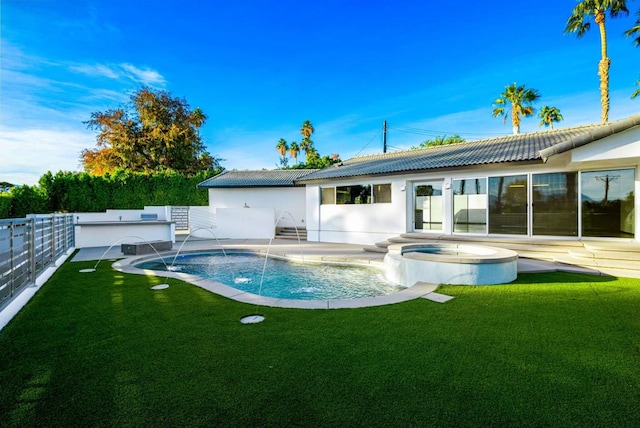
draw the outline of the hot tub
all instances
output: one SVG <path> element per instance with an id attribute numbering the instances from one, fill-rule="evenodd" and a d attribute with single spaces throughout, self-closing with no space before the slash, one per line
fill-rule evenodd
<path id="1" fill-rule="evenodd" d="M 393 244 L 388 247 L 388 252 L 384 260 L 387 278 L 401 285 L 409 287 L 418 282 L 423 282 L 439 284 L 460 284 L 465 285 L 496 284 L 509 283 L 517 278 L 517 253 L 510 250 L 484 246 L 449 243 L 434 243 L 432 244 Z"/>

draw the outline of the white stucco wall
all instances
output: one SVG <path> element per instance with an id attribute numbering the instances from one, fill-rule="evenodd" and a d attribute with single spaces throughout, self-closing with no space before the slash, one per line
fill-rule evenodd
<path id="1" fill-rule="evenodd" d="M 195 236 L 206 237 L 214 234 L 218 238 L 245 239 L 249 238 L 258 239 L 269 239 L 274 237 L 276 228 L 285 227 L 294 227 L 303 228 L 307 226 L 306 215 L 306 193 L 304 187 L 287 187 L 271 188 L 219 188 L 209 189 L 209 206 L 205 212 L 198 211 L 200 220 L 193 223 L 201 230 L 196 230 Z"/>
<path id="2" fill-rule="evenodd" d="M 274 209 L 270 208 L 216 208 L 216 214 L 217 226 L 215 233 L 218 238 L 249 239 L 270 239 L 275 236 L 274 219 Z"/>
<path id="3" fill-rule="evenodd" d="M 140 221 L 142 214 L 156 214 L 159 221 L 169 221 L 171 218 L 170 212 L 171 208 L 168 206 L 145 206 L 144 209 L 108 209 L 104 212 L 81 212 L 73 214 L 76 222 L 104 222 L 127 221 Z"/>
<path id="4" fill-rule="evenodd" d="M 599 141 L 577 148 L 571 151 L 571 160 L 572 164 L 585 166 L 590 165 L 595 165 L 601 167 L 619 167 L 623 164 L 640 164 L 640 128 L 627 130 L 603 139 Z"/>
<path id="5" fill-rule="evenodd" d="M 382 179 L 373 180 L 359 179 L 329 184 L 307 186 L 307 226 L 308 240 L 313 241 L 366 244 L 371 244 L 405 232 L 407 227 L 406 202 L 407 196 L 404 179 Z M 353 205 L 320 204 L 321 187 L 326 187 L 368 184 L 387 184 L 391 182 L 391 203 L 384 203 Z"/>
<path id="6" fill-rule="evenodd" d="M 250 208 L 268 208 L 274 210 L 274 225 L 276 220 L 278 221 L 277 227 L 306 227 L 306 216 L 305 205 L 306 195 L 304 187 L 284 187 L 280 188 L 221 188 L 209 189 L 209 207 L 214 210 L 218 208 L 241 208 L 246 205 Z"/>
<path id="7" fill-rule="evenodd" d="M 125 243 L 148 242 L 161 240 L 175 242 L 175 224 L 170 222 L 162 221 L 136 221 L 134 222 L 119 221 L 115 222 L 93 222 L 76 224 L 75 229 L 75 248 L 100 247 L 115 246 Z"/>

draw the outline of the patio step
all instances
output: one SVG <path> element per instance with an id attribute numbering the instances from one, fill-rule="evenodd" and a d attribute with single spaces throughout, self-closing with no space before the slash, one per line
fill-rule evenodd
<path id="1" fill-rule="evenodd" d="M 300 240 L 307 241 L 307 232 L 306 228 L 283 227 L 284 228 L 276 228 L 276 239 L 289 239 L 296 240 L 300 237 Z"/>
<path id="2" fill-rule="evenodd" d="M 377 253 L 387 253 L 388 249 L 385 247 L 381 247 L 378 244 L 374 245 L 367 245 L 363 246 L 363 250 L 366 252 Z"/>
<path id="3" fill-rule="evenodd" d="M 431 235 L 420 233 L 405 233 L 375 244 L 363 247 L 363 251 L 382 253 L 388 252 L 388 246 L 393 244 L 416 243 L 432 243 L 463 242 L 470 245 L 476 244 L 508 249 L 516 251 L 520 257 L 549 261 L 562 264 L 595 269 L 607 274 L 627 277 L 640 278 L 640 243 L 630 242 L 591 241 L 553 239 L 545 239 L 514 237 L 484 237 L 436 235 Z"/>
<path id="4" fill-rule="evenodd" d="M 619 243 L 613 242 L 588 241 L 584 243 L 585 248 L 581 250 L 577 249 L 573 249 L 569 250 L 567 255 L 555 257 L 554 261 L 561 263 L 594 268 L 606 273 L 613 275 L 640 278 L 640 244 L 631 242 L 621 242 Z"/>
<path id="5" fill-rule="evenodd" d="M 571 256 L 579 258 L 607 260 L 611 260 L 630 261 L 640 264 L 640 252 L 635 252 L 631 251 L 627 252 L 615 251 L 606 251 L 596 250 L 594 251 L 586 249 L 581 250 L 577 249 L 570 249 L 567 253 Z"/>

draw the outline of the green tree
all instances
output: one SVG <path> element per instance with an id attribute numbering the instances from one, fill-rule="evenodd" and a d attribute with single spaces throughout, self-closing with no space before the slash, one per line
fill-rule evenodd
<path id="1" fill-rule="evenodd" d="M 638 80 L 636 84 L 638 87 L 638 89 L 637 89 L 632 93 L 631 98 L 634 99 L 640 95 L 640 80 Z"/>
<path id="2" fill-rule="evenodd" d="M 289 169 L 320 169 L 325 168 L 334 164 L 342 162 L 342 161 L 338 155 L 327 155 L 321 156 L 314 148 L 310 153 L 307 162 L 298 164 Z"/>
<path id="3" fill-rule="evenodd" d="M 637 15 L 638 17 L 634 26 L 630 29 L 625 32 L 625 34 L 629 37 L 636 37 L 633 42 L 634 43 L 636 47 L 640 47 L 640 10 L 638 10 Z"/>
<path id="4" fill-rule="evenodd" d="M 317 153 L 316 149 L 315 149 L 313 141 L 307 138 L 305 138 L 301 141 L 300 145 L 300 149 L 305 152 L 305 160 L 306 162 L 311 155 L 315 152 Z"/>
<path id="5" fill-rule="evenodd" d="M 285 168 L 287 167 L 287 161 L 286 154 L 289 149 L 289 147 L 286 141 L 287 140 L 285 140 L 281 138 L 278 142 L 276 146 L 276 148 L 281 157 L 280 164 L 280 168 L 284 169 Z"/>
<path id="6" fill-rule="evenodd" d="M 9 192 L 10 189 L 15 186 L 14 184 L 7 182 L 0 182 L 0 193 L 7 192 Z"/>
<path id="7" fill-rule="evenodd" d="M 211 170 L 218 167 L 218 161 L 207 152 L 199 131 L 208 117 L 198 108 L 192 110 L 185 99 L 174 97 L 167 91 L 155 91 L 147 87 L 143 87 L 130 97 L 131 102 L 125 106 L 91 114 L 91 119 L 85 122 L 88 128 L 97 131 L 96 148 L 82 150 L 81 160 L 86 172 L 100 175 L 120 169 L 136 172 L 149 172 L 172 171 L 188 175 L 193 175 L 200 171 Z"/>
<path id="8" fill-rule="evenodd" d="M 540 94 L 537 90 L 528 88 L 524 85 L 518 86 L 515 82 L 511 85 L 506 86 L 504 91 L 499 98 L 494 101 L 494 109 L 492 113 L 493 117 L 503 116 L 503 123 L 506 123 L 507 117 L 511 116 L 513 128 L 513 134 L 519 134 L 520 130 L 521 117 L 527 117 L 533 115 L 536 110 L 530 105 L 540 98 Z"/>
<path id="9" fill-rule="evenodd" d="M 539 126 L 550 126 L 553 131 L 553 122 L 558 122 L 564 119 L 562 115 L 561 116 L 560 110 L 555 107 L 543 106 L 540 110 L 538 117 L 542 120 L 539 122 Z"/>
<path id="10" fill-rule="evenodd" d="M 297 158 L 300 151 L 300 147 L 298 146 L 297 142 L 294 141 L 290 144 L 289 149 L 289 153 L 292 157 L 294 160 L 295 165 L 299 164 Z"/>
<path id="11" fill-rule="evenodd" d="M 452 136 L 439 136 L 434 139 L 428 139 L 422 142 L 417 146 L 410 147 L 413 149 L 432 147 L 438 146 L 462 143 L 466 142 L 466 140 L 458 135 L 457 133 Z"/>
<path id="12" fill-rule="evenodd" d="M 600 78 L 601 110 L 601 118 L 603 123 L 608 122 L 609 108 L 609 71 L 611 62 L 607 55 L 607 36 L 605 23 L 607 11 L 612 19 L 621 14 L 629 15 L 625 0 L 583 0 L 576 5 L 566 23 L 565 30 L 566 33 L 576 33 L 578 38 L 582 37 L 591 27 L 590 19 L 593 18 L 599 29 L 601 45 L 601 59 L 598 66 L 598 74 Z"/>
<path id="13" fill-rule="evenodd" d="M 10 194 L 6 192 L 2 192 L 0 195 L 0 219 L 6 218 L 10 218 L 11 216 L 12 198 Z"/>
<path id="14" fill-rule="evenodd" d="M 29 214 L 41 214 L 50 212 L 46 194 L 37 186 L 20 185 L 22 186 L 13 186 L 10 192 L 11 198 L 11 212 L 10 217 L 15 218 L 22 218 Z"/>

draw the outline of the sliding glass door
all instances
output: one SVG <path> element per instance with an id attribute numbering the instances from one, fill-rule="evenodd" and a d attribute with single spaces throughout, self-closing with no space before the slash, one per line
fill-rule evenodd
<path id="1" fill-rule="evenodd" d="M 533 235 L 572 236 L 578 236 L 578 172 L 561 173 L 533 174 L 532 179 L 532 199 Z"/>
<path id="2" fill-rule="evenodd" d="M 445 188 L 443 180 L 431 180 L 414 183 L 413 188 L 414 211 L 413 226 L 415 231 L 445 231 L 449 233 L 534 236 L 631 238 L 635 237 L 635 169 L 628 168 L 596 171 L 536 173 L 472 178 L 452 178 L 450 187 Z M 449 192 L 446 199 L 443 192 Z"/>
<path id="3" fill-rule="evenodd" d="M 486 178 L 477 178 L 473 179 L 467 179 L 453 180 L 453 229 L 454 233 L 471 233 L 486 234 L 487 230 L 487 182 Z"/>
<path id="4" fill-rule="evenodd" d="M 588 237 L 608 237 L 633 238 L 635 233 L 635 198 L 634 191 L 635 171 L 631 169 L 622 169 L 618 170 L 594 171 L 581 173 L 581 195 L 582 223 L 582 235 Z"/>
<path id="5" fill-rule="evenodd" d="M 489 177 L 489 234 L 507 234 L 528 235 L 528 196 L 528 179 L 527 175 L 517 175 L 511 176 Z"/>
<path id="6" fill-rule="evenodd" d="M 416 183 L 414 185 L 414 229 L 418 231 L 427 230 L 436 230 L 441 231 L 443 228 L 443 182 L 441 181 L 432 181 Z"/>

